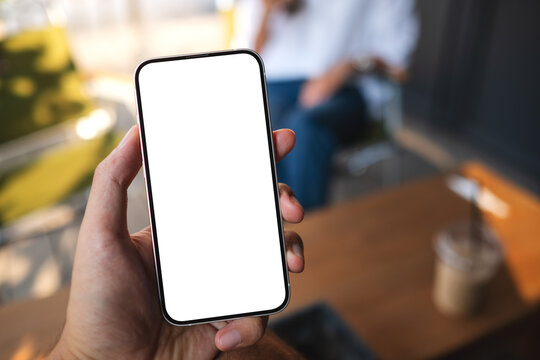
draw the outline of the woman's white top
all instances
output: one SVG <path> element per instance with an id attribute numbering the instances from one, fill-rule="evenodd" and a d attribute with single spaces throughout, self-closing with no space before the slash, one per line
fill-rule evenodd
<path id="1" fill-rule="evenodd" d="M 283 11 L 277 11 L 271 14 L 268 31 L 269 35 L 261 54 L 264 61 L 267 77 L 271 81 L 304 78 L 312 78 L 323 73 L 339 61 L 345 59 L 360 59 L 372 56 L 378 56 L 390 64 L 405 67 L 416 44 L 418 33 L 418 22 L 414 9 L 414 0 L 303 0 L 304 5 L 297 13 L 290 15 Z M 235 47 L 254 47 L 255 39 L 262 19 L 263 9 L 263 0 L 242 0 L 238 3 L 235 19 L 235 37 L 233 43 Z M 357 85 L 361 88 L 371 107 L 380 106 L 386 96 L 381 94 L 382 88 L 374 76 L 360 76 L 357 80 Z"/>

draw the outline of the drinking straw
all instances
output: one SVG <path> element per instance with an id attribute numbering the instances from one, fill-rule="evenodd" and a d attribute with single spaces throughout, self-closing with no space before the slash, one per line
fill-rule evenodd
<path id="1" fill-rule="evenodd" d="M 471 258 L 474 260 L 479 253 L 481 249 L 482 243 L 482 233 L 483 217 L 480 209 L 478 205 L 478 199 L 482 189 L 481 185 L 475 180 L 469 180 L 475 184 L 473 193 L 471 197 L 470 224 L 470 238 Z"/>

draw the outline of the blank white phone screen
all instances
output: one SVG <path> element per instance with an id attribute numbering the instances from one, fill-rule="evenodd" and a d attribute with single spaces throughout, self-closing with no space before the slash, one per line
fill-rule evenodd
<path id="1" fill-rule="evenodd" d="M 165 316 L 176 323 L 191 323 L 221 317 L 231 317 L 243 314 L 275 311 L 286 305 L 288 298 L 288 287 L 283 255 L 270 152 L 261 67 L 255 56 L 247 52 L 234 52 L 230 54 L 146 62 L 137 71 L 139 109 L 146 149 L 145 164 L 148 168 L 146 173 L 153 212 L 154 238 L 158 245 L 158 253 L 161 272 L 161 293 Z"/>

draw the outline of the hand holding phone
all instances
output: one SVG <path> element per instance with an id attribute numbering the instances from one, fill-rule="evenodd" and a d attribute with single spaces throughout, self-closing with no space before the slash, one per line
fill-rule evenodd
<path id="1" fill-rule="evenodd" d="M 226 322 L 185 327 L 178 327 L 167 324 L 162 316 L 157 295 L 152 242 L 149 227 L 129 236 L 126 215 L 127 189 L 140 168 L 142 159 L 139 142 L 139 131 L 135 126 L 127 134 L 121 144 L 101 163 L 96 171 L 83 221 L 78 238 L 65 326 L 58 342 L 47 358 L 51 359 L 80 357 L 103 358 L 186 358 L 195 354 L 201 359 L 214 359 L 222 351 L 248 347 L 256 343 L 263 335 L 266 322 L 266 317 L 249 317 Z M 285 232 L 287 262 L 290 272 L 301 272 L 304 266 L 301 240 L 295 232 Z M 280 184 L 280 202 L 283 219 L 288 222 L 299 222 L 303 215 L 302 207 L 290 197 L 292 193 L 287 186 Z M 288 130 L 274 131 L 274 142 L 277 161 L 290 151 L 294 143 L 294 134 Z M 243 184 L 240 180 L 235 188 L 239 196 L 247 196 L 243 191 Z M 294 247 L 300 250 L 299 256 L 293 252 Z M 237 215 L 242 219 L 243 212 Z"/>

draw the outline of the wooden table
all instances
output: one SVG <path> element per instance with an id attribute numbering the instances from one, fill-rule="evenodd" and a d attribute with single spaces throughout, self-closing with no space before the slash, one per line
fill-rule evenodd
<path id="1" fill-rule="evenodd" d="M 306 269 L 303 274 L 292 276 L 291 283 L 292 298 L 288 309 L 279 316 L 284 316 L 313 302 L 326 300 L 381 359 L 424 359 L 443 355 L 460 348 L 514 321 L 526 316 L 536 308 L 540 299 L 540 200 L 509 183 L 479 164 L 469 164 L 463 167 L 463 173 L 477 179 L 508 204 L 510 210 L 508 218 L 499 219 L 486 213 L 486 218 L 500 234 L 506 248 L 508 259 L 489 289 L 489 299 L 481 313 L 469 319 L 450 319 L 438 313 L 434 307 L 431 296 L 434 263 L 433 236 L 448 223 L 468 217 L 470 205 L 447 188 L 444 175 L 439 175 L 355 200 L 343 205 L 309 214 L 302 224 L 287 227 L 299 231 L 305 242 Z"/>
<path id="2" fill-rule="evenodd" d="M 511 212 L 503 220 L 486 213 L 486 218 L 500 234 L 506 247 L 507 261 L 491 286 L 487 305 L 479 315 L 469 319 L 448 319 L 434 309 L 431 299 L 431 290 L 434 256 L 432 239 L 436 232 L 448 223 L 468 217 L 469 205 L 446 188 L 444 176 L 440 175 L 428 178 L 394 189 L 387 190 L 334 207 L 309 214 L 302 224 L 288 227 L 296 229 L 305 240 L 306 271 L 291 278 L 292 298 L 290 305 L 280 316 L 285 316 L 306 305 L 322 300 L 330 304 L 381 359 L 415 359 L 430 358 L 448 353 L 527 315 L 537 308 L 540 298 L 540 200 L 509 183 L 482 166 L 471 164 L 463 168 L 464 173 L 477 179 L 508 204 Z M 52 348 L 62 328 L 67 297 L 67 289 L 50 298 L 14 304 L 0 308 L 0 359 L 24 360 Z"/>

